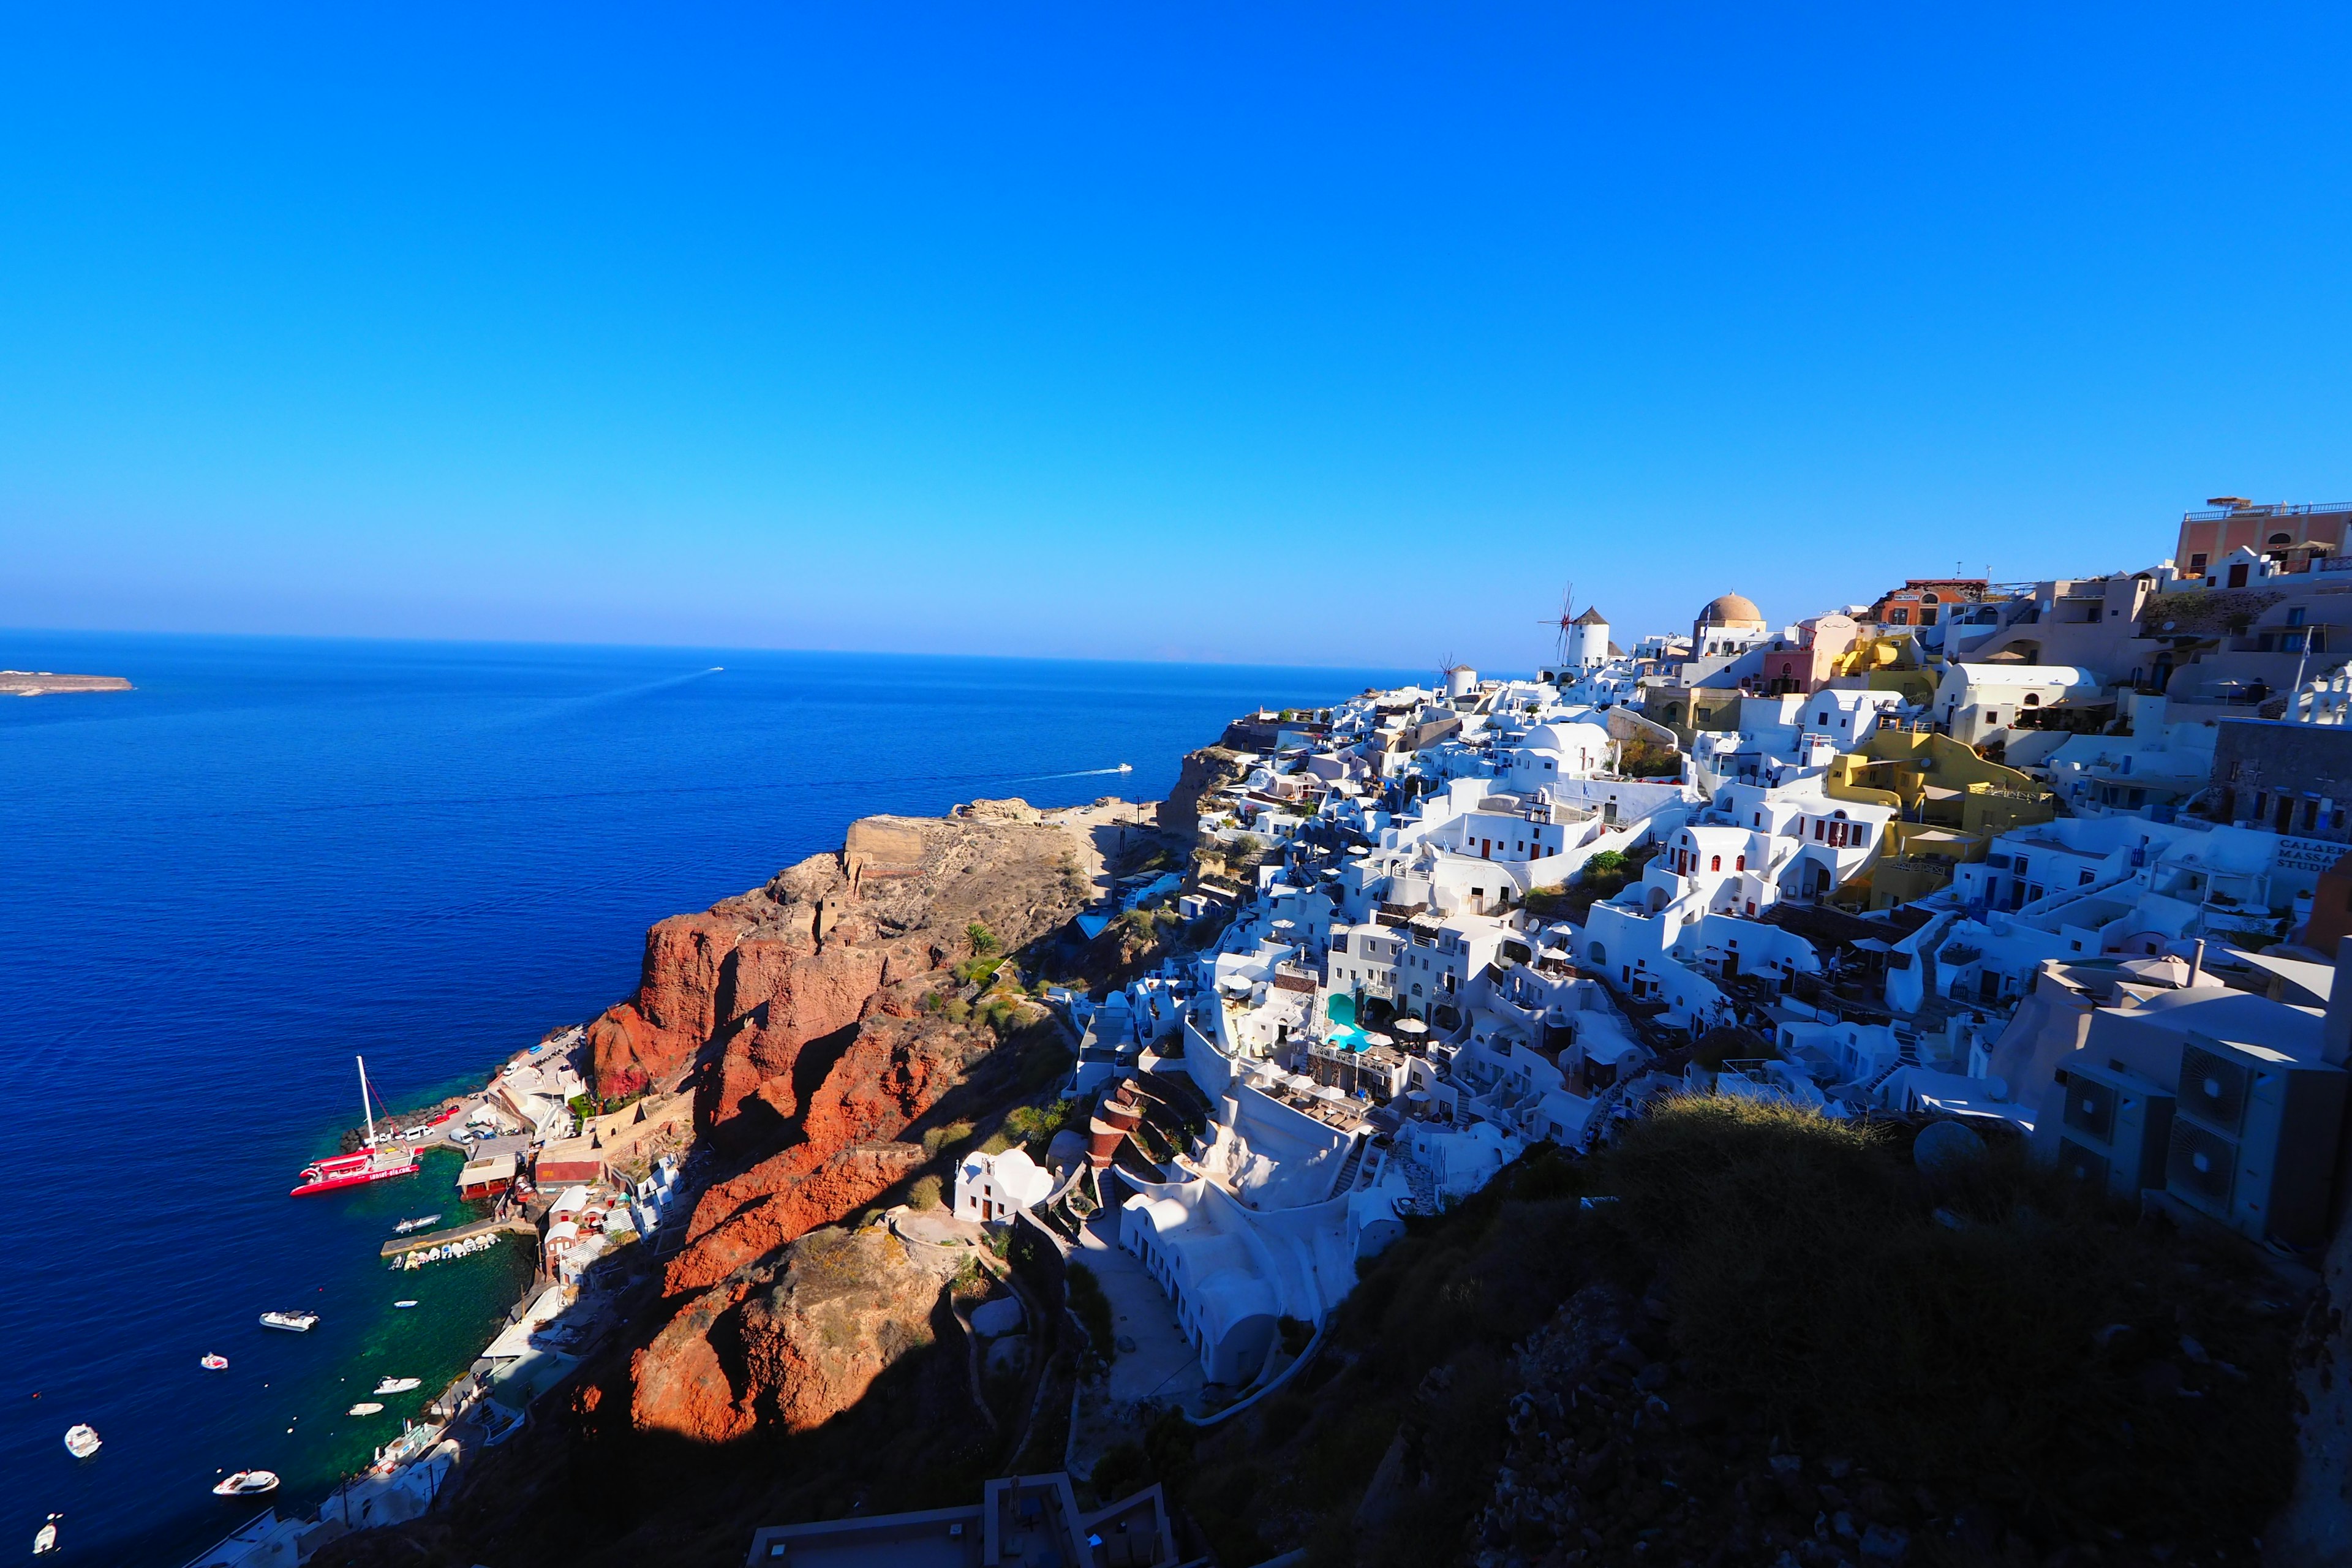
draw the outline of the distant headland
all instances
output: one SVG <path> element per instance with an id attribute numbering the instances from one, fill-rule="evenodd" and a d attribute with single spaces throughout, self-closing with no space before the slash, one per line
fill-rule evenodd
<path id="1" fill-rule="evenodd" d="M 121 677 L 0 669 L 0 695 L 28 697 L 79 692 L 125 691 L 133 689 L 131 683 Z"/>

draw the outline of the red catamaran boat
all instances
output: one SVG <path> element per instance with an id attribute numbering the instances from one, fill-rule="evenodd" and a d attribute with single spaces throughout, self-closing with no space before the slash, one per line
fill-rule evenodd
<path id="1" fill-rule="evenodd" d="M 373 1122 L 371 1098 L 362 1058 L 354 1058 L 358 1061 L 366 1130 L 366 1145 L 361 1152 L 316 1161 L 303 1169 L 299 1184 L 289 1192 L 292 1196 L 310 1195 L 394 1177 L 414 1174 L 419 1166 L 416 1151 L 393 1144 L 388 1138 L 380 1145 Z"/>

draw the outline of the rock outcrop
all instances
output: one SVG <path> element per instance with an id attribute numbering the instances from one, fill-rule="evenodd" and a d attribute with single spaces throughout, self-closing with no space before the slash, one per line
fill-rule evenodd
<path id="1" fill-rule="evenodd" d="M 931 1343 L 940 1293 L 960 1260 L 942 1248 L 908 1246 L 882 1227 L 853 1233 L 837 1228 L 818 1229 L 792 1243 L 777 1259 L 703 1293 L 668 1323 L 633 1360 L 632 1424 L 640 1431 L 667 1433 L 706 1442 L 724 1442 L 766 1424 L 789 1432 L 810 1431 L 856 1403 L 882 1373 L 909 1352 Z"/>
<path id="2" fill-rule="evenodd" d="M 1253 759 L 1249 753 L 1221 745 L 1202 748 L 1188 753 L 1182 761 L 1177 784 L 1158 807 L 1158 824 L 1164 830 L 1191 834 L 1197 830 L 1199 803 L 1204 795 L 1245 777 L 1248 764 Z"/>
<path id="3" fill-rule="evenodd" d="M 889 1363 L 927 1338 L 939 1283 L 894 1240 L 825 1230 L 908 1176 L 929 1155 L 899 1136 L 952 1094 L 982 1107 L 1013 1089 L 1024 1068 L 1019 1019 L 993 1026 L 948 1001 L 968 987 L 949 967 L 972 956 L 974 925 L 1009 953 L 1066 924 L 1087 889 L 1075 868 L 1082 839 L 1018 801 L 991 803 L 945 820 L 875 816 L 852 825 L 840 852 L 803 860 L 760 889 L 651 928 L 637 993 L 597 1019 L 588 1034 L 599 1092 L 675 1087 L 693 1093 L 698 1132 L 722 1162 L 741 1166 L 701 1193 L 662 1287 L 676 1311 L 630 1364 L 629 1410 L 636 1429 L 721 1443 L 771 1421 L 802 1430 L 846 1407 Z"/>
<path id="4" fill-rule="evenodd" d="M 1079 906 L 1084 882 L 1070 874 L 1077 841 L 1057 825 L 1019 819 L 1005 802 L 988 814 L 946 819 L 873 817 L 853 824 L 841 852 L 809 858 L 751 892 L 722 901 L 705 913 L 671 917 L 649 930 L 637 994 L 598 1017 L 588 1032 L 596 1086 L 606 1096 L 691 1084 L 703 1128 L 740 1147 L 729 1131 L 748 1101 L 761 1101 L 760 1131 L 798 1110 L 793 1071 L 803 1047 L 848 1027 L 875 1011 L 912 1013 L 926 982 L 950 984 L 938 972 L 968 952 L 967 928 L 978 922 L 1007 949 L 1018 948 L 1067 920 Z"/>
<path id="5" fill-rule="evenodd" d="M 922 1154 L 919 1146 L 888 1142 L 956 1086 L 996 1042 L 989 1032 L 934 1018 L 905 1019 L 877 1017 L 861 1024 L 800 1117 L 801 1139 L 750 1169 L 707 1190 L 697 1205 L 688 1230 L 688 1245 L 668 1266 L 665 1289 L 672 1295 L 708 1288 L 812 1228 L 831 1222 L 892 1186 Z"/>

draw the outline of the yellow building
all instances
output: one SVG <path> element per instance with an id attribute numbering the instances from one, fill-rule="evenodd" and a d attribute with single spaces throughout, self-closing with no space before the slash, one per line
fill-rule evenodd
<path id="1" fill-rule="evenodd" d="M 1924 731 L 1878 730 L 1853 752 L 1839 754 L 1830 764 L 1823 787 L 1832 797 L 1895 806 L 1917 821 L 1976 832 L 1997 833 L 2020 825 L 2051 820 L 2056 816 L 2056 797 L 2022 772 L 1984 760 L 1969 747 L 1947 736 Z"/>

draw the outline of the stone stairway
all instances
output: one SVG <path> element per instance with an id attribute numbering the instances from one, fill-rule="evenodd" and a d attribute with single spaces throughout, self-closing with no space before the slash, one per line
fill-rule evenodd
<path id="1" fill-rule="evenodd" d="M 1365 1155 L 1370 1147 L 1370 1139 L 1366 1136 L 1360 1136 L 1354 1140 L 1331 1188 L 1331 1196 L 1344 1195 L 1353 1191 L 1360 1173 Z"/>

